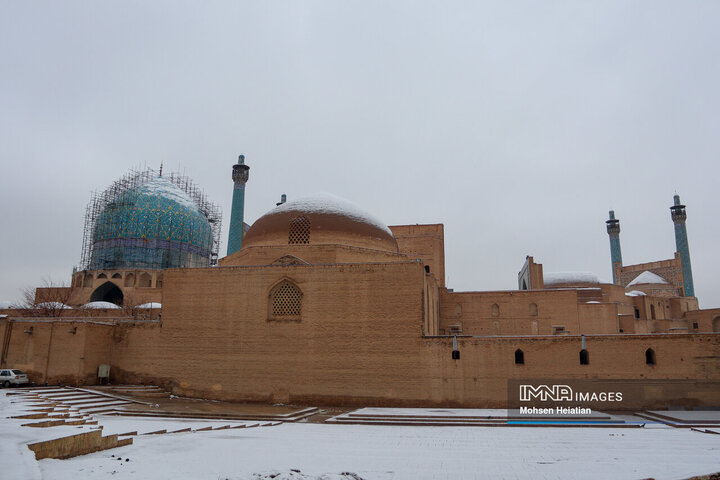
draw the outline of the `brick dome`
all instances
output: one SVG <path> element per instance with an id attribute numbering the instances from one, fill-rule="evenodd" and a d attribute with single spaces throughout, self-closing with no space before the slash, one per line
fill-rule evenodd
<path id="1" fill-rule="evenodd" d="M 296 245 L 342 245 L 394 252 L 398 251 L 397 243 L 389 228 L 373 216 L 363 211 L 353 203 L 333 195 L 322 193 L 282 204 L 261 217 L 252 225 L 243 238 L 242 249 L 261 246 Z"/>

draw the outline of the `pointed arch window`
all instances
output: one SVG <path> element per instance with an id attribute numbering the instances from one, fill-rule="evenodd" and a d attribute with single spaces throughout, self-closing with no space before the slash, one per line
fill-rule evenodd
<path id="1" fill-rule="evenodd" d="M 521 349 L 517 349 L 515 352 L 515 364 L 520 365 L 524 364 L 524 353 Z"/>
<path id="2" fill-rule="evenodd" d="M 491 308 L 491 311 L 492 317 L 498 317 L 500 313 L 500 308 L 498 304 L 493 304 Z"/>
<path id="3" fill-rule="evenodd" d="M 151 275 L 146 272 L 144 272 L 139 275 L 137 285 L 139 287 L 151 287 L 152 278 Z"/>
<path id="4" fill-rule="evenodd" d="M 288 280 L 284 280 L 272 288 L 269 297 L 269 319 L 274 320 L 300 320 L 301 318 L 303 293 L 298 286 Z"/>
<path id="5" fill-rule="evenodd" d="M 530 316 L 537 316 L 538 314 L 538 307 L 536 303 L 530 303 L 529 308 L 529 312 Z"/>

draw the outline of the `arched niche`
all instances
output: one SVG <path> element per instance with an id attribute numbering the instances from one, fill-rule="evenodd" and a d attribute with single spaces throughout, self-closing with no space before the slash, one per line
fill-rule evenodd
<path id="1" fill-rule="evenodd" d="M 97 288 L 91 295 L 90 300 L 91 302 L 102 301 L 113 303 L 122 307 L 124 296 L 122 290 L 113 283 L 108 281 Z"/>

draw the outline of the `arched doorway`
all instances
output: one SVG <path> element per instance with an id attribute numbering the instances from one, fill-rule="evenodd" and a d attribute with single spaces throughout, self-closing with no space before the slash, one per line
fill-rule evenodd
<path id="1" fill-rule="evenodd" d="M 124 297 L 122 292 L 113 282 L 106 282 L 96 289 L 92 294 L 90 299 L 92 302 L 99 301 L 111 302 L 122 307 Z"/>

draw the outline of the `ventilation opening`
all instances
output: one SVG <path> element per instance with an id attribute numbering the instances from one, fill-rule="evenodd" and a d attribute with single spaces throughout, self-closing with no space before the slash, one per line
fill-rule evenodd
<path id="1" fill-rule="evenodd" d="M 589 363 L 589 355 L 588 350 L 584 349 L 579 352 L 579 356 L 580 364 L 583 365 L 588 365 Z"/>
<path id="2" fill-rule="evenodd" d="M 520 349 L 519 349 L 515 351 L 515 364 L 519 365 L 524 364 L 524 352 Z"/>
<path id="3" fill-rule="evenodd" d="M 290 221 L 288 241 L 289 244 L 310 244 L 310 222 L 308 218 L 304 216 L 294 218 Z"/>
<path id="4" fill-rule="evenodd" d="M 656 356 L 654 351 L 651 347 L 645 351 L 646 363 L 648 365 L 655 365 L 656 363 Z"/>
<path id="5" fill-rule="evenodd" d="M 638 308 L 636 306 L 634 309 L 634 315 L 636 319 L 639 319 L 640 317 L 640 312 Z"/>
<path id="6" fill-rule="evenodd" d="M 271 317 L 278 319 L 300 319 L 302 302 L 302 293 L 298 287 L 288 281 L 284 281 L 275 288 L 271 293 Z"/>

